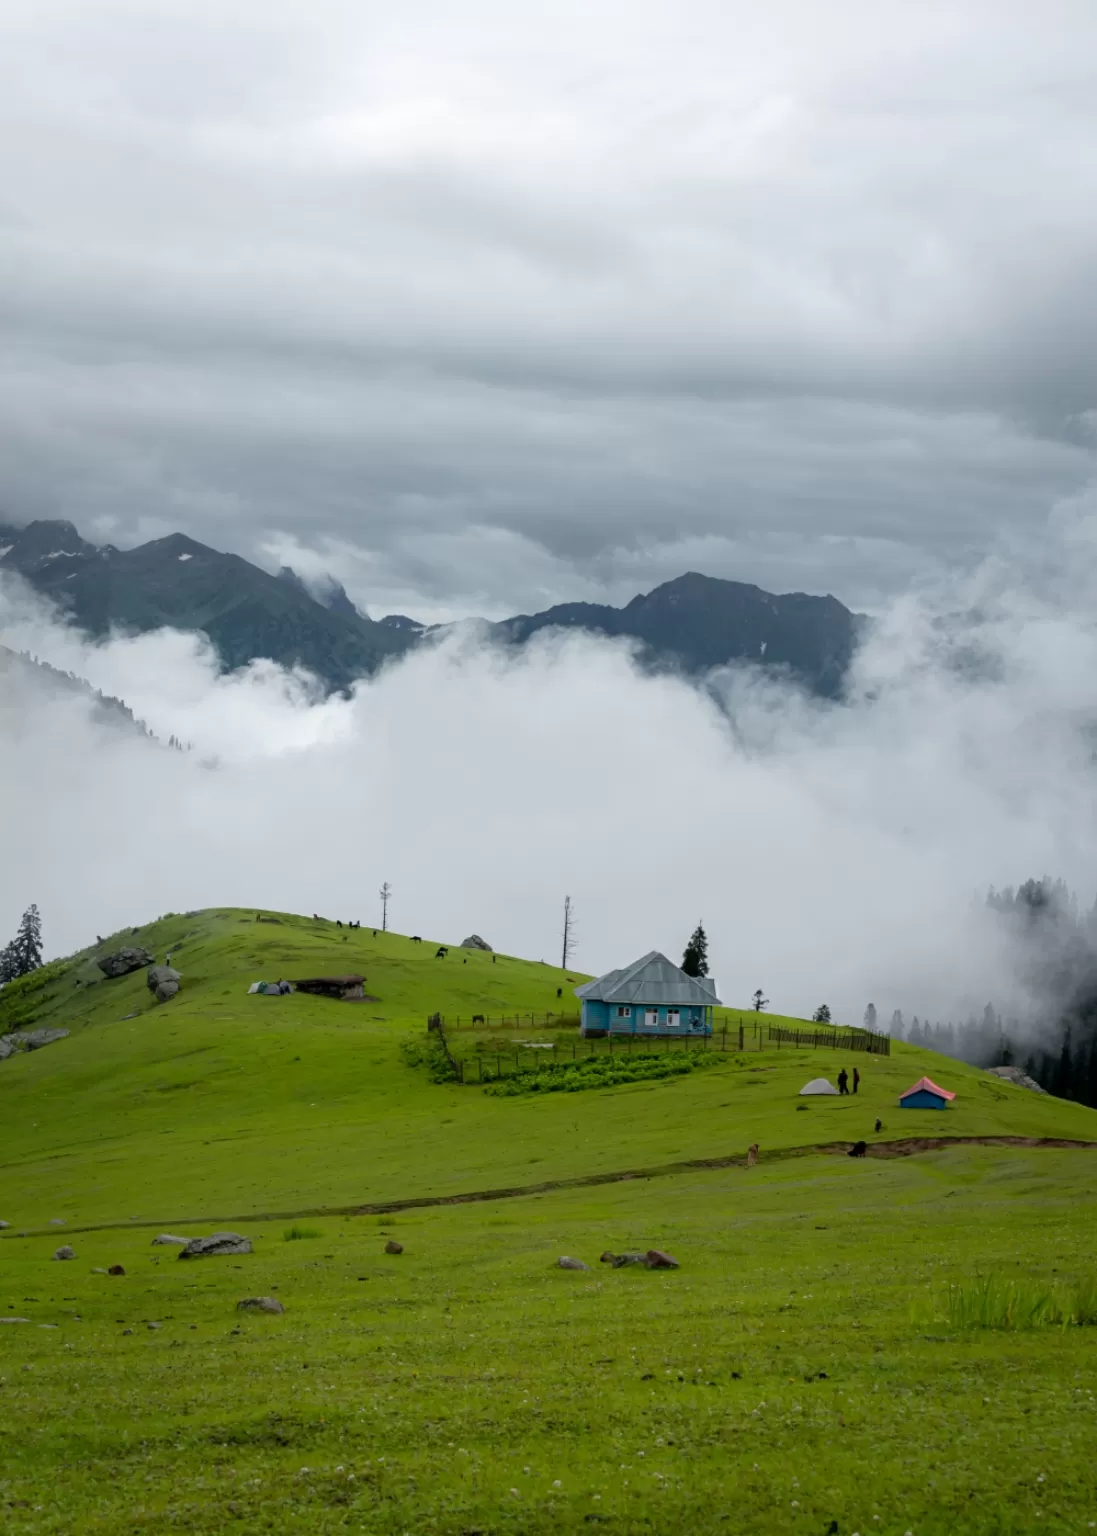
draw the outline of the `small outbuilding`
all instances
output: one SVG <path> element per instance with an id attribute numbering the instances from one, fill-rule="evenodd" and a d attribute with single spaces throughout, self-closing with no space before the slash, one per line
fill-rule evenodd
<path id="1" fill-rule="evenodd" d="M 923 1077 L 910 1088 L 900 1095 L 899 1104 L 900 1108 L 915 1109 L 922 1108 L 945 1110 L 949 1102 L 955 1099 L 956 1094 L 937 1085 L 927 1077 Z"/>
<path id="2" fill-rule="evenodd" d="M 356 1001 L 365 999 L 364 983 L 366 978 L 358 973 L 332 976 L 294 980 L 293 985 L 298 992 L 340 1000 Z"/>
<path id="3" fill-rule="evenodd" d="M 826 1095 L 839 1096 L 839 1090 L 825 1078 L 821 1077 L 809 1081 L 800 1091 L 800 1096 L 809 1096 Z"/>
<path id="4" fill-rule="evenodd" d="M 622 1034 L 659 1037 L 704 1036 L 712 1034 L 712 1008 L 720 1004 L 712 978 L 690 976 L 663 955 L 653 950 L 625 969 L 613 971 L 574 990 L 581 1003 L 581 1035 L 590 1037 Z"/>

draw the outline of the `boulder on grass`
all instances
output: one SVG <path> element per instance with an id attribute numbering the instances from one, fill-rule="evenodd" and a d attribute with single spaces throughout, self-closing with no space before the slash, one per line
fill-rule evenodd
<path id="1" fill-rule="evenodd" d="M 615 1264 L 617 1255 L 606 1249 L 600 1256 L 599 1262 L 606 1264 Z"/>
<path id="2" fill-rule="evenodd" d="M 270 1297 L 255 1297 L 241 1300 L 237 1304 L 237 1310 L 255 1311 L 273 1314 L 282 1314 L 286 1310 L 280 1300 Z"/>
<path id="3" fill-rule="evenodd" d="M 112 1276 L 123 1276 L 127 1273 L 121 1264 L 116 1264 L 109 1267 L 107 1273 Z"/>
<path id="4" fill-rule="evenodd" d="M 589 1272 L 589 1266 L 582 1261 L 569 1256 L 561 1256 L 556 1262 L 556 1267 L 567 1270 L 585 1271 Z"/>
<path id="5" fill-rule="evenodd" d="M 182 1247 L 186 1246 L 190 1240 L 189 1238 L 164 1233 L 159 1235 L 152 1240 L 152 1246 L 161 1246 L 174 1245 Z"/>
<path id="6" fill-rule="evenodd" d="M 147 986 L 154 994 L 158 1002 L 165 1002 L 177 994 L 180 988 L 181 974 L 168 965 L 153 965 L 147 971 Z"/>
<path id="7" fill-rule="evenodd" d="M 389 1239 L 385 1246 L 384 1252 L 387 1254 L 397 1255 L 403 1252 L 403 1245 L 395 1240 Z"/>
<path id="8" fill-rule="evenodd" d="M 65 1029 L 40 1029 L 22 1033 L 21 1038 L 26 1049 L 34 1050 L 68 1037 L 70 1032 Z"/>
<path id="9" fill-rule="evenodd" d="M 476 949 L 487 952 L 492 952 L 492 947 L 481 937 L 477 934 L 473 933 L 463 941 L 460 947 Z"/>
<path id="10" fill-rule="evenodd" d="M 97 962 L 98 967 L 108 979 L 112 979 L 124 976 L 155 963 L 155 956 L 148 950 L 142 947 L 132 947 L 126 946 L 110 954 L 100 957 Z"/>
<path id="11" fill-rule="evenodd" d="M 71 1246 L 63 1245 L 56 1250 L 51 1259 L 58 1261 L 72 1260 L 76 1257 L 75 1253 Z"/>
<path id="12" fill-rule="evenodd" d="M 13 1037 L 10 1036 L 0 1037 L 0 1061 L 4 1060 L 14 1054 L 16 1049 Z"/>
<path id="13" fill-rule="evenodd" d="M 230 1233 L 216 1233 L 206 1237 L 197 1237 L 189 1240 L 179 1254 L 180 1261 L 197 1257 L 251 1254 L 253 1250 L 251 1240 L 242 1235 Z"/>
<path id="14" fill-rule="evenodd" d="M 614 1268 L 634 1266 L 647 1266 L 647 1253 L 629 1252 L 615 1256 L 612 1262 Z"/>
<path id="15" fill-rule="evenodd" d="M 646 1266 L 650 1269 L 675 1269 L 680 1267 L 678 1261 L 664 1251 L 652 1249 L 645 1254 Z"/>

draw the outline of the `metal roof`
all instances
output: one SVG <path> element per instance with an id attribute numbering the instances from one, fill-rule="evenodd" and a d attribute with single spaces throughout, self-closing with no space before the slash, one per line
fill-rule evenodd
<path id="1" fill-rule="evenodd" d="M 626 968 L 612 971 L 595 980 L 575 989 L 576 996 L 584 1000 L 621 1004 L 687 1006 L 711 1006 L 719 1004 L 714 979 L 691 977 L 658 951 L 651 951 Z"/>

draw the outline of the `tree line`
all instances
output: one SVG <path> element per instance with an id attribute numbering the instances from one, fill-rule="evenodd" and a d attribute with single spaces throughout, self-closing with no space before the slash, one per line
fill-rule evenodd
<path id="1" fill-rule="evenodd" d="M 40 914 L 36 905 L 32 903 L 23 914 L 16 936 L 0 952 L 0 986 L 39 969 L 42 964 L 42 939 Z"/>

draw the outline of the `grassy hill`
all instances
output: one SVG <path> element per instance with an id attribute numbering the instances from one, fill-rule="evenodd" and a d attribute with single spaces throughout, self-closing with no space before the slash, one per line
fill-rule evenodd
<path id="1" fill-rule="evenodd" d="M 567 1003 L 577 972 L 469 950 L 434 959 L 435 944 L 291 916 L 224 910 L 164 918 L 106 943 L 141 942 L 184 973 L 179 997 L 155 1006 L 140 974 L 105 982 L 89 949 L 0 994 L 0 1023 L 70 1028 L 68 1040 L 0 1062 L 1 1317 L 28 1320 L 0 1327 L 0 1514 L 15 1536 L 81 1531 L 106 1536 L 165 1527 L 211 1536 L 224 1532 L 543 1533 L 881 1532 L 885 1536 L 1079 1531 L 1097 1518 L 1090 1466 L 1097 1369 L 1095 1150 L 970 1144 L 898 1158 L 835 1156 L 834 1145 L 939 1136 L 1097 1139 L 1097 1114 L 900 1044 L 889 1058 L 750 1047 L 685 1076 L 580 1092 L 498 1098 L 473 1083 L 436 1082 L 414 1061 L 429 1013 L 535 1016 L 498 1040 L 559 1038 L 542 1020 Z M 361 970 L 376 1003 L 247 995 L 251 980 Z M 231 1226 L 252 1238 L 252 1255 L 187 1263 L 152 1243 L 148 1224 L 185 1235 Z M 926 1070 L 959 1094 L 948 1113 L 899 1111 L 896 1094 Z M 799 1086 L 844 1064 L 864 1073 L 858 1098 L 798 1100 Z M 658 1246 L 681 1260 L 671 1273 L 599 1266 L 599 1253 Z M 529 1194 L 363 1215 L 363 1206 L 526 1187 Z M 285 1316 L 238 1313 L 237 1300 L 276 1295 Z M 700 1165 L 740 1157 L 757 1140 L 759 1167 Z M 594 1186 L 556 1184 L 631 1172 L 640 1176 Z M 553 1268 L 561 1253 L 586 1260 L 588 1273 Z M 72 1243 L 75 1261 L 50 1262 L 58 1242 Z"/>
<path id="2" fill-rule="evenodd" d="M 574 1008 L 577 974 L 513 957 L 455 950 L 436 960 L 435 944 L 281 914 L 224 910 L 162 919 L 46 969 L 25 1002 L 0 998 L 0 1032 L 16 1013 L 37 1027 L 66 1026 L 70 1039 L 0 1064 L 0 1163 L 6 1218 L 24 1229 L 57 1218 L 83 1225 L 121 1220 L 176 1221 L 350 1206 L 524 1184 L 740 1154 L 754 1141 L 767 1153 L 823 1143 L 917 1135 L 1097 1136 L 1097 1116 L 1081 1107 L 1037 1096 L 915 1047 L 896 1045 L 891 1057 L 839 1057 L 830 1051 L 752 1050 L 688 1078 L 526 1099 L 494 1099 L 473 1085 L 435 1084 L 404 1061 L 403 1042 L 425 1039 L 427 1015 L 534 1015 Z M 101 977 L 95 956 L 124 942 L 146 945 L 161 961 L 169 952 L 183 976 L 183 991 L 166 1006 L 154 1003 L 142 972 L 112 982 Z M 377 1003 L 341 1003 L 298 994 L 278 998 L 246 993 L 251 980 L 348 971 L 361 972 Z M 898 1110 L 898 1093 L 927 1070 L 959 1094 L 949 1113 Z M 864 1078 L 858 1098 L 801 1100 L 797 1092 L 808 1077 L 836 1072 L 859 1063 Z M 512 1052 L 515 1039 L 546 1038 L 541 1028 L 497 1032 Z"/>

